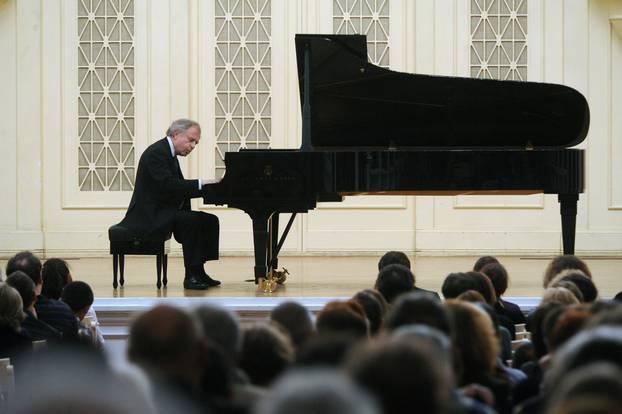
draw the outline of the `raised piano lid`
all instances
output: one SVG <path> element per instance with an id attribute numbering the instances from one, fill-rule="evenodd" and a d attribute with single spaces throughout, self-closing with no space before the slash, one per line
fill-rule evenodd
<path id="1" fill-rule="evenodd" d="M 305 102 L 305 54 L 309 59 L 309 119 L 305 119 L 303 110 L 303 149 L 353 149 L 394 149 L 414 147 L 439 148 L 475 148 L 479 147 L 528 148 L 556 148 L 573 146 L 581 142 L 587 134 L 589 126 L 589 109 L 585 96 L 568 86 L 544 83 L 494 80 L 400 73 L 375 66 L 367 61 L 366 37 L 362 35 L 317 35 L 297 34 L 296 46 L 301 104 Z"/>

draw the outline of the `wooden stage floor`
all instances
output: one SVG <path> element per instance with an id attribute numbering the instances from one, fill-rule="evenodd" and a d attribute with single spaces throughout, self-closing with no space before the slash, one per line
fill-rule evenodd
<path id="1" fill-rule="evenodd" d="M 215 262 L 208 262 L 206 268 L 209 274 L 223 282 L 222 286 L 204 291 L 187 291 L 182 288 L 183 264 L 181 257 L 169 257 L 168 288 L 158 291 L 155 285 L 155 257 L 143 256 L 126 257 L 125 286 L 116 290 L 112 288 L 112 256 L 95 258 L 67 259 L 76 280 L 83 280 L 90 284 L 97 298 L 148 298 L 219 297 L 223 298 L 282 297 L 310 298 L 319 297 L 348 297 L 360 290 L 373 286 L 377 271 L 378 256 L 282 256 L 279 264 L 286 267 L 290 273 L 287 282 L 274 293 L 268 294 L 258 290 L 255 284 L 245 281 L 252 278 L 253 257 L 226 256 Z M 510 287 L 506 293 L 507 297 L 539 297 L 542 292 L 541 281 L 544 270 L 551 257 L 525 257 L 510 256 L 498 257 L 508 270 L 511 282 Z M 471 268 L 477 257 L 467 256 L 411 256 L 417 285 L 424 288 L 439 291 L 444 278 L 451 272 L 465 271 Z M 584 258 L 591 269 L 601 297 L 609 298 L 622 289 L 622 257 Z M 6 260 L 0 260 L 0 266 L 5 270 Z"/>

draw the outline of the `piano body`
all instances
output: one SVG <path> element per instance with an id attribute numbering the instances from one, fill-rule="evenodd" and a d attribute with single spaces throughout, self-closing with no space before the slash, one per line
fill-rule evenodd
<path id="1" fill-rule="evenodd" d="M 589 128 L 589 108 L 583 95 L 569 87 L 551 84 L 421 75 L 396 72 L 375 66 L 367 61 L 366 38 L 360 35 L 296 35 L 296 43 L 303 122 L 302 144 L 300 149 L 245 150 L 225 153 L 226 174 L 219 183 L 203 186 L 204 203 L 243 209 L 252 219 L 255 260 L 254 276 L 256 284 L 278 266 L 278 254 L 297 213 L 303 213 L 315 208 L 320 201 L 340 201 L 346 196 L 369 194 L 387 195 L 534 194 L 557 194 L 560 206 L 564 255 L 574 253 L 575 224 L 578 196 L 584 189 L 584 150 L 566 148 L 582 142 Z M 279 213 L 293 213 L 280 239 L 278 235 Z"/>

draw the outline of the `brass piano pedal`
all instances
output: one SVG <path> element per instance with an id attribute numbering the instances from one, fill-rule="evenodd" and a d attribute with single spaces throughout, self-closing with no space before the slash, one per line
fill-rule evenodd
<path id="1" fill-rule="evenodd" d="M 281 285 L 284 284 L 289 274 L 288 270 L 284 267 L 281 271 L 276 271 L 278 270 L 273 271 L 273 277 L 277 284 Z"/>
<path id="2" fill-rule="evenodd" d="M 275 292 L 278 287 L 278 286 L 275 280 L 270 277 L 266 278 L 259 278 L 258 283 L 258 289 L 264 292 L 265 293 L 271 293 Z"/>

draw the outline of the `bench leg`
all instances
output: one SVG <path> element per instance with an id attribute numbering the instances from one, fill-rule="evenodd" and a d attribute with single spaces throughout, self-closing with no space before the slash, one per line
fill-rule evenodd
<path id="1" fill-rule="evenodd" d="M 119 255 L 115 254 L 113 254 L 113 288 L 117 290 L 118 284 L 117 280 L 118 274 Z"/>
<path id="2" fill-rule="evenodd" d="M 160 289 L 162 284 L 161 281 L 162 265 L 163 259 L 163 255 L 159 254 L 158 254 L 156 259 L 157 273 L 157 284 L 156 282 L 157 289 Z"/>
<path id="3" fill-rule="evenodd" d="M 123 286 L 124 286 L 124 265 L 125 261 L 124 258 L 124 254 L 121 254 L 119 259 L 120 269 L 120 285 Z"/>
<path id="4" fill-rule="evenodd" d="M 167 279 L 167 265 L 168 259 L 167 254 L 164 254 L 163 259 L 163 284 L 165 288 L 167 285 L 168 280 Z"/>

